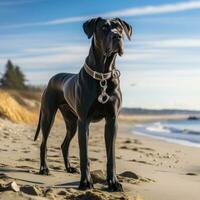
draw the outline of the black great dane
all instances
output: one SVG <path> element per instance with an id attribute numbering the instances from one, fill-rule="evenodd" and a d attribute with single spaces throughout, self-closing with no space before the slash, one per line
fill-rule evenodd
<path id="1" fill-rule="evenodd" d="M 41 108 L 38 126 L 35 137 L 35 141 L 37 138 L 41 127 L 43 136 L 40 152 L 41 165 L 40 168 L 40 174 L 48 175 L 49 171 L 46 160 L 47 143 L 47 139 L 54 121 L 55 115 L 58 109 L 61 111 L 66 124 L 67 134 L 61 146 L 65 165 L 67 172 L 73 173 L 77 170 L 70 165 L 68 152 L 70 143 L 78 127 L 78 136 L 80 156 L 80 163 L 81 177 L 79 189 L 86 189 L 93 188 L 92 180 L 90 174 L 89 166 L 88 149 L 89 127 L 90 122 L 96 122 L 104 118 L 105 120 L 105 139 L 107 158 L 107 180 L 108 186 L 111 191 L 124 191 L 116 176 L 115 155 L 115 141 L 117 132 L 118 120 L 118 116 L 121 105 L 122 99 L 119 82 L 120 72 L 116 69 L 115 62 L 117 54 L 121 56 L 123 53 L 124 34 L 130 40 L 132 33 L 132 27 L 124 21 L 118 18 L 111 19 L 109 20 L 98 17 L 87 21 L 83 24 L 83 28 L 88 38 L 92 38 L 91 46 L 87 57 L 83 66 L 78 74 L 64 73 L 57 74 L 51 78 L 42 96 Z"/>

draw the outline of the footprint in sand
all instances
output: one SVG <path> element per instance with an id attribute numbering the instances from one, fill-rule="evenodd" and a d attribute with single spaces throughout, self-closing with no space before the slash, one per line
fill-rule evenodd
<path id="1" fill-rule="evenodd" d="M 134 143 L 136 142 L 129 140 L 131 139 L 128 139 L 122 142 L 125 144 L 129 144 Z"/>
<path id="2" fill-rule="evenodd" d="M 96 158 L 90 158 L 91 161 L 95 161 L 93 162 L 100 160 Z"/>
<path id="3" fill-rule="evenodd" d="M 91 151 L 97 153 L 101 152 L 101 151 L 96 149 L 92 149 Z"/>
<path id="4" fill-rule="evenodd" d="M 140 147 L 140 149 L 150 151 L 156 151 L 154 149 L 147 147 Z"/>
<path id="5" fill-rule="evenodd" d="M 143 143 L 139 141 L 140 140 L 135 139 L 134 138 L 133 143 L 140 145 Z"/>
<path id="6" fill-rule="evenodd" d="M 0 162 L 0 167 L 8 167 L 8 165 L 1 163 Z"/>
<path id="7" fill-rule="evenodd" d="M 59 155 L 55 154 L 56 155 L 52 154 L 54 155 L 48 155 L 48 157 L 55 158 L 61 157 Z"/>
<path id="8" fill-rule="evenodd" d="M 61 166 L 56 166 L 50 165 L 50 169 L 57 170 L 63 170 L 63 167 Z"/>
<path id="9" fill-rule="evenodd" d="M 54 159 L 48 159 L 49 162 L 62 163 L 63 163 L 63 161 Z"/>
<path id="10" fill-rule="evenodd" d="M 5 136 L 9 136 L 9 133 L 8 132 L 4 132 L 3 135 Z"/>
<path id="11" fill-rule="evenodd" d="M 80 160 L 79 159 L 77 156 L 70 156 L 70 159 Z"/>
<path id="12" fill-rule="evenodd" d="M 18 161 L 22 161 L 33 162 L 39 162 L 37 160 L 30 158 L 23 158 L 25 159 L 21 158 L 23 159 L 18 159 Z"/>
<path id="13" fill-rule="evenodd" d="M 136 147 L 132 148 L 132 150 L 138 152 L 140 150 Z"/>
<path id="14" fill-rule="evenodd" d="M 198 174 L 190 172 L 188 173 L 186 173 L 186 175 L 191 176 L 198 176 Z"/>
<path id="15" fill-rule="evenodd" d="M 56 152 L 58 151 L 52 148 L 48 148 L 50 149 L 47 151 L 52 152 Z"/>
<path id="16" fill-rule="evenodd" d="M 39 146 L 39 143 L 33 143 L 30 145 Z"/>
<path id="17" fill-rule="evenodd" d="M 129 150 L 131 149 L 126 146 L 121 146 L 120 149 L 124 149 Z"/>
<path id="18" fill-rule="evenodd" d="M 5 149 L 0 149 L 0 153 L 2 151 L 7 152 L 9 150 Z"/>
<path id="19" fill-rule="evenodd" d="M 153 165 L 154 164 L 141 160 L 140 160 L 133 159 L 128 161 L 133 162 L 135 162 L 143 164 Z"/>
<path id="20" fill-rule="evenodd" d="M 61 148 L 59 147 L 50 147 L 56 150 L 61 150 Z"/>
<path id="21" fill-rule="evenodd" d="M 25 169 L 35 169 L 35 168 L 31 166 L 22 165 L 19 165 L 15 166 L 16 168 Z"/>
<path id="22" fill-rule="evenodd" d="M 24 150 L 21 152 L 26 153 L 30 153 L 32 151 L 28 150 Z"/>

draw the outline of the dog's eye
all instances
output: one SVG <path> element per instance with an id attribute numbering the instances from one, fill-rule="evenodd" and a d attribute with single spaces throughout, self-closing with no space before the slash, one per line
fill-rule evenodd
<path id="1" fill-rule="evenodd" d="M 103 25 L 102 28 L 103 31 L 107 31 L 108 27 L 105 25 Z"/>

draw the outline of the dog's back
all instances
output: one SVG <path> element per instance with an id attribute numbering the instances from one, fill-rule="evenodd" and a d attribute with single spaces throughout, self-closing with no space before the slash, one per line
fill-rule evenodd
<path id="1" fill-rule="evenodd" d="M 41 120 L 45 117 L 43 116 L 48 116 L 47 119 L 49 118 L 49 121 L 53 121 L 53 119 L 58 109 L 63 105 L 70 110 L 70 107 L 66 101 L 64 96 L 63 89 L 64 83 L 65 85 L 68 80 L 74 81 L 72 80 L 71 79 L 77 76 L 77 74 L 67 73 L 61 73 L 54 75 L 49 81 L 47 86 L 44 91 L 42 95 L 41 105 L 40 112 L 37 129 L 36 132 L 34 139 L 34 141 L 38 139 L 37 138 L 39 134 L 41 126 Z"/>

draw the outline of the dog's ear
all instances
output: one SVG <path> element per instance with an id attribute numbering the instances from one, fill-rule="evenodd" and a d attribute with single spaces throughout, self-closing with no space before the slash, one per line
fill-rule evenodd
<path id="1" fill-rule="evenodd" d="M 126 34 L 129 40 L 131 40 L 132 33 L 133 31 L 132 30 L 132 26 L 126 22 L 120 19 L 121 18 L 116 18 L 116 20 L 118 20 L 122 26 L 124 30 L 124 31 Z"/>
<path id="2" fill-rule="evenodd" d="M 92 36 L 95 30 L 96 25 L 97 21 L 101 18 L 99 17 L 97 18 L 93 18 L 87 21 L 83 24 L 83 29 L 85 33 L 88 37 L 89 40 Z"/>

